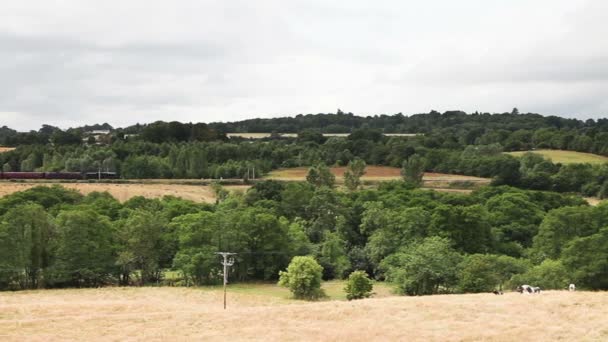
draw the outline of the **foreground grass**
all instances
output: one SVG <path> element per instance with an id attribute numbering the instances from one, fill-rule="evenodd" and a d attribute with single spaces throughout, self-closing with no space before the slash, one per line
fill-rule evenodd
<path id="1" fill-rule="evenodd" d="M 237 283 L 233 284 L 229 284 L 226 292 L 230 295 L 247 295 L 251 300 L 256 299 L 262 302 L 266 301 L 274 303 L 300 303 L 300 301 L 293 300 L 291 292 L 287 288 L 279 286 L 275 283 Z M 346 300 L 346 293 L 344 293 L 345 281 L 328 281 L 323 283 L 322 288 L 326 296 L 318 301 Z M 374 285 L 374 297 L 379 298 L 394 296 L 393 289 L 389 284 L 377 281 Z M 198 288 L 202 291 L 211 292 L 223 292 L 223 286 L 207 286 Z"/>
<path id="2" fill-rule="evenodd" d="M 261 284 L 251 289 L 231 286 L 227 310 L 222 309 L 222 291 L 212 288 L 176 288 L 162 287 L 49 290 L 0 293 L 0 341 L 47 341 L 70 340 L 105 341 L 141 340 L 149 341 L 168 340 L 254 340 L 277 341 L 293 340 L 382 341 L 390 340 L 427 341 L 515 341 L 520 340 L 539 341 L 558 340 L 581 341 L 600 341 L 608 339 L 608 292 L 584 292 L 548 291 L 538 295 L 521 295 L 517 293 L 508 293 L 503 296 L 488 294 L 466 295 L 444 295 L 421 297 L 387 297 L 348 302 L 332 300 L 310 303 L 285 299 L 280 290 Z"/>
<path id="3" fill-rule="evenodd" d="M 600 164 L 608 162 L 608 157 L 603 156 L 589 153 L 561 150 L 535 150 L 529 151 L 508 152 L 508 154 L 519 157 L 528 152 L 530 152 L 544 156 L 546 158 L 551 159 L 555 163 L 569 164 L 572 163 L 581 163 Z"/>

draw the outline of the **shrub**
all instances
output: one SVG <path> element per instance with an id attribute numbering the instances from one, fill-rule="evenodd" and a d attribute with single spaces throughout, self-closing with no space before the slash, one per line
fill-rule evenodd
<path id="1" fill-rule="evenodd" d="M 539 265 L 533 267 L 523 274 L 517 274 L 513 276 L 510 282 L 512 287 L 523 284 L 532 284 L 535 286 L 539 286 L 544 289 L 565 289 L 569 283 L 573 281 L 570 277 L 568 272 L 561 262 L 556 260 L 546 259 Z"/>
<path id="2" fill-rule="evenodd" d="M 344 289 L 347 295 L 348 300 L 368 298 L 372 295 L 373 285 L 366 272 L 362 271 L 355 271 L 350 274 L 346 285 Z"/>
<path id="3" fill-rule="evenodd" d="M 321 289 L 321 282 L 323 269 L 312 256 L 296 256 L 291 261 L 286 271 L 279 272 L 279 285 L 286 287 L 291 291 L 296 299 L 314 300 L 324 296 L 324 294 Z"/>

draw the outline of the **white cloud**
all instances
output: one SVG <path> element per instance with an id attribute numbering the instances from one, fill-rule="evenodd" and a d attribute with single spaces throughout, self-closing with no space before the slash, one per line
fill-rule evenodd
<path id="1" fill-rule="evenodd" d="M 429 110 L 506 111 L 516 106 L 525 111 L 585 118 L 608 115 L 608 45 L 603 43 L 608 29 L 602 14 L 608 13 L 608 3 L 598 0 L 486 1 L 482 0 L 376 1 L 184 1 L 15 1 L 5 1 L 0 16 L 0 125 L 32 130 L 44 123 L 65 127 L 100 122 L 123 125 L 156 120 L 217 121 L 335 111 L 337 107 L 360 114 L 425 112 Z"/>

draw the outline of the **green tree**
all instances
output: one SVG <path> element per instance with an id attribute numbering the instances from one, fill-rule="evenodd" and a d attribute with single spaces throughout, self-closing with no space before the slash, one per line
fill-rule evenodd
<path id="1" fill-rule="evenodd" d="M 403 164 L 401 172 L 404 181 L 415 186 L 421 186 L 423 183 L 423 179 L 425 168 L 425 159 L 419 155 L 415 154 L 406 159 Z"/>
<path id="2" fill-rule="evenodd" d="M 326 231 L 320 249 L 319 261 L 324 269 L 324 279 L 331 279 L 335 278 L 342 279 L 345 275 L 347 270 L 351 267 L 344 244 L 344 240 L 341 239 L 338 234 L 334 232 Z"/>
<path id="3" fill-rule="evenodd" d="M 50 262 L 51 254 L 50 245 L 54 230 L 49 216 L 41 205 L 27 203 L 10 209 L 4 216 L 0 224 L 0 289 L 10 284 L 15 285 L 22 289 L 35 288 L 41 288 L 45 286 L 45 272 Z"/>
<path id="4" fill-rule="evenodd" d="M 98 286 L 104 284 L 115 269 L 115 262 L 113 252 L 112 227 L 108 218 L 98 214 L 89 208 L 81 210 L 73 210 L 61 211 L 56 219 L 57 230 L 56 251 L 54 263 L 51 268 L 53 282 L 58 285 L 80 286 Z"/>
<path id="5" fill-rule="evenodd" d="M 348 280 L 344 289 L 346 293 L 348 300 L 368 298 L 372 295 L 373 288 L 373 284 L 371 280 L 368 276 L 366 272 L 362 271 L 354 271 L 349 275 Z"/>
<path id="6" fill-rule="evenodd" d="M 560 257 L 562 249 L 574 238 L 588 236 L 596 232 L 598 228 L 594 218 L 594 208 L 587 206 L 582 206 L 578 207 L 563 207 L 550 211 L 545 217 L 540 225 L 538 234 L 533 238 L 533 256 L 539 262 L 547 258 L 556 260 Z"/>
<path id="7" fill-rule="evenodd" d="M 296 299 L 314 300 L 324 296 L 324 294 L 321 288 L 321 284 L 323 269 L 312 256 L 295 256 L 292 260 L 287 268 L 288 270 L 279 272 L 279 285 L 286 287 L 291 291 Z"/>
<path id="8" fill-rule="evenodd" d="M 510 282 L 513 287 L 523 284 L 533 284 L 544 289 L 565 289 L 568 285 L 574 281 L 570 276 L 570 274 L 561 262 L 557 260 L 546 259 L 542 263 L 531 268 L 525 273 L 514 275 Z"/>
<path id="9" fill-rule="evenodd" d="M 564 250 L 561 260 L 576 284 L 582 287 L 597 290 L 604 290 L 608 289 L 608 227 L 602 229 L 597 233 L 589 236 L 577 238 L 571 241 Z"/>
<path id="10" fill-rule="evenodd" d="M 220 183 L 216 182 L 211 182 L 211 187 L 215 195 L 216 199 L 216 204 L 221 202 L 225 200 L 228 197 L 229 193 Z"/>
<path id="11" fill-rule="evenodd" d="M 325 186 L 331 188 L 335 185 L 335 177 L 327 166 L 320 163 L 319 165 L 311 167 L 308 172 L 306 179 L 312 186 L 318 187 Z"/>
<path id="12" fill-rule="evenodd" d="M 122 223 L 120 232 L 121 242 L 121 250 L 118 261 L 119 265 L 123 267 L 123 270 L 132 269 L 136 269 L 140 271 L 139 276 L 139 280 L 142 285 L 148 282 L 154 282 L 160 280 L 161 262 L 163 253 L 166 249 L 164 235 L 166 231 L 166 225 L 163 218 L 160 213 L 154 213 L 139 209 L 135 211 Z"/>
<path id="13" fill-rule="evenodd" d="M 452 248 L 450 240 L 434 236 L 425 239 L 421 242 L 413 244 L 412 246 L 404 247 L 402 251 L 391 255 L 384 260 L 381 265 L 386 271 L 386 276 L 387 280 L 397 285 L 400 292 L 404 294 L 413 295 L 426 295 L 435 294 L 441 292 L 449 292 L 453 286 L 457 284 L 457 267 L 461 260 L 461 256 Z"/>
<path id="14" fill-rule="evenodd" d="M 502 255 L 480 254 L 466 255 L 459 266 L 458 279 L 459 277 L 459 289 L 463 292 L 487 292 L 497 289 L 502 290 L 503 284 L 509 280 L 515 274 L 523 273 L 527 268 L 527 261 Z"/>
<path id="15" fill-rule="evenodd" d="M 352 191 L 356 190 L 361 184 L 361 177 L 365 174 L 365 170 L 366 166 L 365 161 L 359 158 L 355 158 L 354 160 L 350 161 L 344 174 L 344 178 L 345 184 L 348 189 Z"/>
<path id="16" fill-rule="evenodd" d="M 173 262 L 176 269 L 180 270 L 186 279 L 187 283 L 191 283 L 198 285 L 211 283 L 217 279 L 219 272 L 219 264 L 215 253 L 218 252 L 220 223 L 217 215 L 213 213 L 204 211 L 199 213 L 189 214 L 174 218 L 170 224 L 177 233 L 179 244 L 179 248 Z"/>

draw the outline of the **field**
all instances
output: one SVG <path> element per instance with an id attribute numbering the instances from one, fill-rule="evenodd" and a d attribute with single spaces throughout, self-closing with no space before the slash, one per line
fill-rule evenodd
<path id="1" fill-rule="evenodd" d="M 488 184 L 491 179 L 470 176 L 454 175 L 450 174 L 432 173 L 426 172 L 423 178 L 425 186 L 436 187 L 447 186 L 455 182 L 468 182 L 476 184 Z M 366 173 L 362 178 L 363 181 L 381 181 L 401 179 L 400 168 L 384 166 L 367 166 Z M 300 181 L 305 180 L 308 171 L 308 167 L 300 167 L 296 168 L 281 169 L 270 172 L 267 178 L 281 180 L 285 180 Z M 338 182 L 342 182 L 346 167 L 332 167 L 331 171 L 336 177 Z"/>
<path id="2" fill-rule="evenodd" d="M 235 286 L 229 287 L 227 311 L 222 309 L 222 293 L 220 288 L 178 288 L 162 287 L 47 290 L 0 293 L 0 339 L 4 341 L 52 341 L 67 340 L 112 341 L 136 340 L 143 341 L 177 340 L 222 341 L 249 341 L 253 340 L 276 341 L 312 340 L 339 341 L 476 341 L 480 340 L 497 341 L 599 341 L 608 339 L 608 292 L 580 292 L 550 291 L 537 295 L 521 295 L 517 293 L 508 293 L 503 296 L 488 294 L 464 295 L 441 295 L 421 297 L 383 297 L 350 302 L 334 300 L 308 303 L 288 299 L 286 291 L 273 285 L 257 285 L 250 288 Z"/>
<path id="3" fill-rule="evenodd" d="M 229 138 L 232 137 L 237 137 L 249 139 L 259 139 L 271 137 L 271 133 L 228 133 L 226 134 Z M 419 134 L 405 133 L 386 133 L 383 135 L 387 136 L 406 137 L 411 137 Z M 322 135 L 326 137 L 346 137 L 350 135 L 350 133 L 323 133 Z M 297 133 L 277 133 L 282 137 L 288 137 L 292 138 L 297 137 Z"/>
<path id="4" fill-rule="evenodd" d="M 603 156 L 589 153 L 577 152 L 573 151 L 557 150 L 535 150 L 531 151 L 508 152 L 508 154 L 518 157 L 528 152 L 532 152 L 543 156 L 551 160 L 555 163 L 569 164 L 572 163 L 579 163 L 602 164 L 608 162 L 608 157 Z"/>
<path id="5" fill-rule="evenodd" d="M 178 197 L 197 202 L 204 202 L 211 203 L 215 201 L 215 195 L 209 186 L 199 185 L 170 184 L 158 183 L 134 184 L 86 183 L 61 183 L 60 185 L 67 188 L 77 190 L 85 195 L 95 191 L 102 192 L 107 191 L 118 200 L 122 202 L 136 196 L 142 196 L 148 198 L 160 198 L 168 195 Z M 0 182 L 0 197 L 16 192 L 26 190 L 35 186 L 44 185 L 50 186 L 58 183 L 29 182 L 25 183 L 15 182 Z M 228 191 L 245 191 L 249 186 L 227 186 Z"/>
<path id="6" fill-rule="evenodd" d="M 13 150 L 16 148 L 12 147 L 4 147 L 0 146 L 0 153 L 8 152 Z"/>

